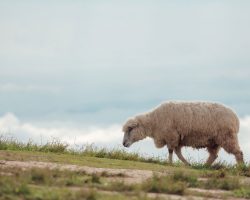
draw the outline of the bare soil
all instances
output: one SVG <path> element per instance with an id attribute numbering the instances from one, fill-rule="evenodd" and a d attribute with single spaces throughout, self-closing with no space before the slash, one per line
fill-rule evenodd
<path id="1" fill-rule="evenodd" d="M 127 184 L 136 183 L 140 183 L 152 177 L 155 172 L 148 170 L 123 169 L 99 168 L 85 166 L 81 166 L 69 164 L 62 164 L 50 162 L 26 161 L 12 161 L 0 160 L 0 168 L 19 168 L 22 170 L 27 170 L 33 168 L 41 168 L 65 170 L 74 171 L 84 172 L 90 175 L 94 173 L 102 175 L 103 174 L 107 174 L 109 178 L 113 181 L 122 181 Z M 191 199 L 197 200 L 204 199 L 235 199 L 240 200 L 241 198 L 232 198 L 232 192 L 228 191 L 220 190 L 208 190 L 197 188 L 190 188 L 186 191 L 191 195 L 184 196 L 164 194 L 148 193 L 148 197 L 159 197 L 165 199 L 178 199 L 182 200 Z M 161 173 L 159 171 L 157 175 L 166 175 L 168 172 Z M 201 196 L 206 196 L 206 198 L 194 195 L 195 193 L 203 195 Z M 79 187 L 72 187 L 73 190 L 82 189 Z M 11 172 L 7 174 L 3 174 L 6 175 L 11 176 Z M 101 191 L 107 193 L 113 193 L 108 191 Z M 0 173 L 4 173 L 1 170 Z M 116 193 L 118 192 L 113 192 Z"/>

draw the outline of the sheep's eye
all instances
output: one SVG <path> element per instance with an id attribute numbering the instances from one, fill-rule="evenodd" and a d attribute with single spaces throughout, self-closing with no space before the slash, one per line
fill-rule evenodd
<path id="1" fill-rule="evenodd" d="M 133 129 L 132 127 L 129 127 L 128 130 L 129 134 Z"/>

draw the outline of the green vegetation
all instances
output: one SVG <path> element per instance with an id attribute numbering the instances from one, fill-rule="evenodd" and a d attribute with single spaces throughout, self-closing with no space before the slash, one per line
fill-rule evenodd
<path id="1" fill-rule="evenodd" d="M 250 188 L 249 187 L 247 188 L 243 188 L 245 187 L 238 189 L 234 191 L 234 193 L 236 197 L 240 197 L 250 199 Z"/>
<path id="2" fill-rule="evenodd" d="M 81 199 L 92 200 L 96 199 L 97 195 L 95 191 L 94 190 L 84 191 L 77 191 L 73 192 L 70 190 L 66 188 L 61 189 L 57 188 L 52 188 L 45 186 L 41 187 L 37 187 L 30 185 L 26 183 L 18 183 L 14 180 L 9 177 L 4 177 L 6 178 L 1 177 L 0 182 L 0 199 L 7 199 L 12 200 L 23 199 L 32 200 L 36 199 L 38 200 L 42 199 L 47 200 L 54 200 L 67 199 L 71 200 L 76 199 Z"/>
<path id="3" fill-rule="evenodd" d="M 165 193 L 183 195 L 185 191 L 185 190 L 187 187 L 187 182 L 183 180 L 176 180 L 175 178 L 175 174 L 171 176 L 163 176 L 154 175 L 151 179 L 147 180 L 143 183 L 142 184 L 141 189 L 147 192 L 161 193 Z"/>
<path id="4" fill-rule="evenodd" d="M 65 153 L 67 152 L 67 148 L 69 145 L 58 140 L 54 139 L 52 141 L 48 141 L 46 144 L 42 144 L 40 145 L 35 143 L 30 140 L 30 141 L 26 143 L 20 142 L 16 139 L 11 137 L 9 138 L 2 136 L 0 136 L 0 150 L 7 150 L 22 151 L 26 151 L 45 152 L 64 153 Z"/>
<path id="5" fill-rule="evenodd" d="M 79 149 L 73 149 L 68 147 L 70 146 L 66 143 L 61 142 L 60 140 L 54 139 L 53 139 L 44 144 L 37 144 L 35 143 L 30 140 L 30 141 L 26 143 L 20 142 L 17 139 L 13 138 L 8 138 L 1 136 L 0 137 L 0 150 L 22 151 L 43 152 L 50 153 L 48 152 L 57 153 L 62 153 L 67 154 L 84 156 L 102 158 L 125 160 L 144 162 L 162 164 L 166 164 L 166 162 L 158 158 L 146 158 L 137 153 L 129 153 L 122 149 L 120 149 L 114 148 L 116 149 L 99 148 L 93 145 L 85 145 L 83 146 Z"/>
<path id="6" fill-rule="evenodd" d="M 1 169 L 0 182 L 0 199 L 22 199 L 46 199 L 50 200 L 55 199 L 85 199 L 89 200 L 94 199 L 103 199 L 103 194 L 106 199 L 116 199 L 111 192 L 118 191 L 124 191 L 125 186 L 121 187 L 122 184 L 108 181 L 107 179 L 108 175 L 105 173 L 105 177 L 94 173 L 89 175 L 84 172 L 61 171 L 57 169 L 53 170 L 49 169 L 41 169 L 35 168 L 24 170 L 24 171 L 14 167 L 15 168 L 5 168 Z M 130 195 L 136 199 L 149 199 L 134 192 Z M 129 199 L 123 194 L 114 194 L 119 199 Z M 125 190 L 126 192 L 130 186 L 130 191 L 134 191 L 135 186 L 131 186 L 127 185 Z M 106 191 L 110 191 L 110 194 L 104 192 Z"/>

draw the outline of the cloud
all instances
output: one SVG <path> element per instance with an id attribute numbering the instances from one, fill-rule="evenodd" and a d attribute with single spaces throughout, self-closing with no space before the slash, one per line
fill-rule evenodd
<path id="1" fill-rule="evenodd" d="M 39 126 L 33 124 L 29 122 L 21 122 L 15 115 L 11 113 L 7 113 L 2 117 L 0 119 L 0 133 L 4 135 L 9 134 L 17 139 L 22 141 L 26 141 L 30 139 L 36 142 L 41 141 L 39 140 L 46 141 L 50 140 L 53 138 L 57 138 L 72 145 L 77 144 L 91 143 L 100 144 L 107 144 L 116 142 L 121 140 L 122 135 L 120 125 L 111 125 L 107 127 L 97 127 L 93 126 L 85 127 L 79 127 L 79 125 L 76 125 L 77 128 L 73 128 L 72 125 L 68 126 L 63 122 L 57 127 L 52 127 L 48 125 Z"/>
<path id="2" fill-rule="evenodd" d="M 246 116 L 243 118 L 241 118 L 240 123 L 240 129 L 239 138 L 240 146 L 241 144 L 243 150 L 245 150 L 245 153 L 249 153 L 250 141 L 250 116 Z"/>

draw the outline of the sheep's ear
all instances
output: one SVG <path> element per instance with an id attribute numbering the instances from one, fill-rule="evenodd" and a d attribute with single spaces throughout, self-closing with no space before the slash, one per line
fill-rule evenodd
<path id="1" fill-rule="evenodd" d="M 137 121 L 133 119 L 130 119 L 130 121 L 129 119 L 123 128 L 124 131 L 127 132 L 130 130 L 131 130 L 139 125 Z"/>
<path id="2" fill-rule="evenodd" d="M 128 127 L 133 128 L 137 127 L 138 126 L 138 122 L 135 120 L 129 120 L 128 123 Z"/>

